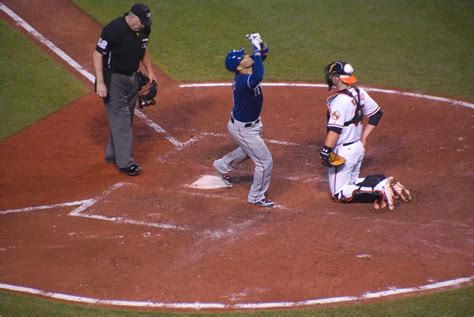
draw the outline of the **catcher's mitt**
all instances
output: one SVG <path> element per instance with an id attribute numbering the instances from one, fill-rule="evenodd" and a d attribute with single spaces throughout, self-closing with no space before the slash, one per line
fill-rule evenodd
<path id="1" fill-rule="evenodd" d="M 328 167 L 337 167 L 341 166 L 345 163 L 345 159 L 332 151 L 332 148 L 325 146 L 321 152 L 320 153 L 320 157 L 322 165 Z"/>
<path id="2" fill-rule="evenodd" d="M 345 163 L 345 159 L 334 152 L 329 154 L 328 162 L 331 168 L 332 167 L 337 167 L 341 166 Z"/>
<path id="3" fill-rule="evenodd" d="M 155 100 L 154 100 L 157 94 L 157 91 L 158 87 L 156 82 L 154 81 L 150 83 L 149 78 L 142 73 L 140 72 L 138 73 L 139 79 L 139 84 L 138 103 L 138 107 L 141 109 L 145 107 L 150 106 L 155 104 Z"/>

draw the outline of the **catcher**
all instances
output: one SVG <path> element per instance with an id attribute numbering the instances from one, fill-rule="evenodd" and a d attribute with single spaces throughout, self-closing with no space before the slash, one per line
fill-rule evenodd
<path id="1" fill-rule="evenodd" d="M 325 67 L 325 79 L 330 90 L 335 86 L 337 93 L 327 98 L 327 133 L 323 148 L 320 153 L 321 163 L 328 168 L 328 178 L 331 195 L 335 201 L 344 202 L 373 203 L 373 209 L 380 209 L 388 206 L 390 210 L 395 210 L 395 199 L 401 199 L 408 203 L 411 199 L 410 192 L 399 182 L 393 177 L 386 177 L 382 175 L 370 175 L 364 178 L 359 178 L 360 170 L 368 137 L 373 131 L 383 115 L 383 111 L 364 89 L 354 86 L 357 80 L 353 73 L 353 67 L 349 64 L 342 61 L 335 61 Z M 364 117 L 368 118 L 368 124 L 364 127 L 362 122 Z"/>

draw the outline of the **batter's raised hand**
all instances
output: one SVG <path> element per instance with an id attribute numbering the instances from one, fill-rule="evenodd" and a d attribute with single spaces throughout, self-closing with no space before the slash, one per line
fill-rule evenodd
<path id="1" fill-rule="evenodd" d="M 261 49 L 262 40 L 260 34 L 258 33 L 247 34 L 247 38 L 251 43 L 253 47 L 254 51 L 260 51 Z"/>

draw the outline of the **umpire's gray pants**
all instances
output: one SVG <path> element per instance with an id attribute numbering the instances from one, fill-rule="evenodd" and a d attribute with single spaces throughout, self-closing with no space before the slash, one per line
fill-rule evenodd
<path id="1" fill-rule="evenodd" d="M 133 157 L 133 148 L 132 144 L 133 138 L 133 131 L 132 131 L 134 111 L 138 93 L 138 81 L 136 73 L 131 76 L 113 73 L 111 77 L 111 82 L 108 91 L 108 96 L 105 100 L 105 107 L 109 123 L 109 141 L 107 146 L 105 155 L 107 160 L 114 160 L 119 168 L 125 168 L 135 163 Z"/>
<path id="2" fill-rule="evenodd" d="M 272 174 L 273 162 L 271 154 L 262 137 L 263 131 L 263 125 L 261 121 L 249 127 L 245 127 L 245 124 L 235 120 L 233 124 L 230 120 L 228 126 L 228 130 L 231 135 L 239 147 L 233 151 L 227 154 L 219 160 L 218 164 L 224 171 L 229 172 L 239 163 L 248 157 L 250 157 L 254 163 L 255 167 L 252 186 L 248 195 L 248 202 L 254 203 L 264 198 L 270 183 Z"/>

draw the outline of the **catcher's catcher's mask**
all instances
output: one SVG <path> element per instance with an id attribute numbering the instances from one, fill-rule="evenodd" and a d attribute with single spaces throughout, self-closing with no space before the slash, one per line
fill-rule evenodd
<path id="1" fill-rule="evenodd" d="M 150 82 L 148 77 L 144 74 L 138 71 L 137 76 L 138 74 L 139 91 L 137 101 L 138 99 L 138 107 L 141 109 L 148 106 L 154 105 L 158 87 L 156 81 Z"/>
<path id="2" fill-rule="evenodd" d="M 138 99 L 138 107 L 141 109 L 155 104 L 156 103 L 154 98 L 156 97 L 158 87 L 156 82 L 152 82 L 147 92 L 143 94 L 139 94 Z"/>
<path id="3" fill-rule="evenodd" d="M 357 80 L 356 76 L 353 75 L 354 70 L 351 64 L 341 61 L 335 61 L 325 66 L 325 79 L 328 86 L 328 90 L 331 90 L 335 85 L 333 81 L 331 80 L 330 76 L 333 75 L 339 77 L 344 84 L 350 85 L 355 84 Z"/>

